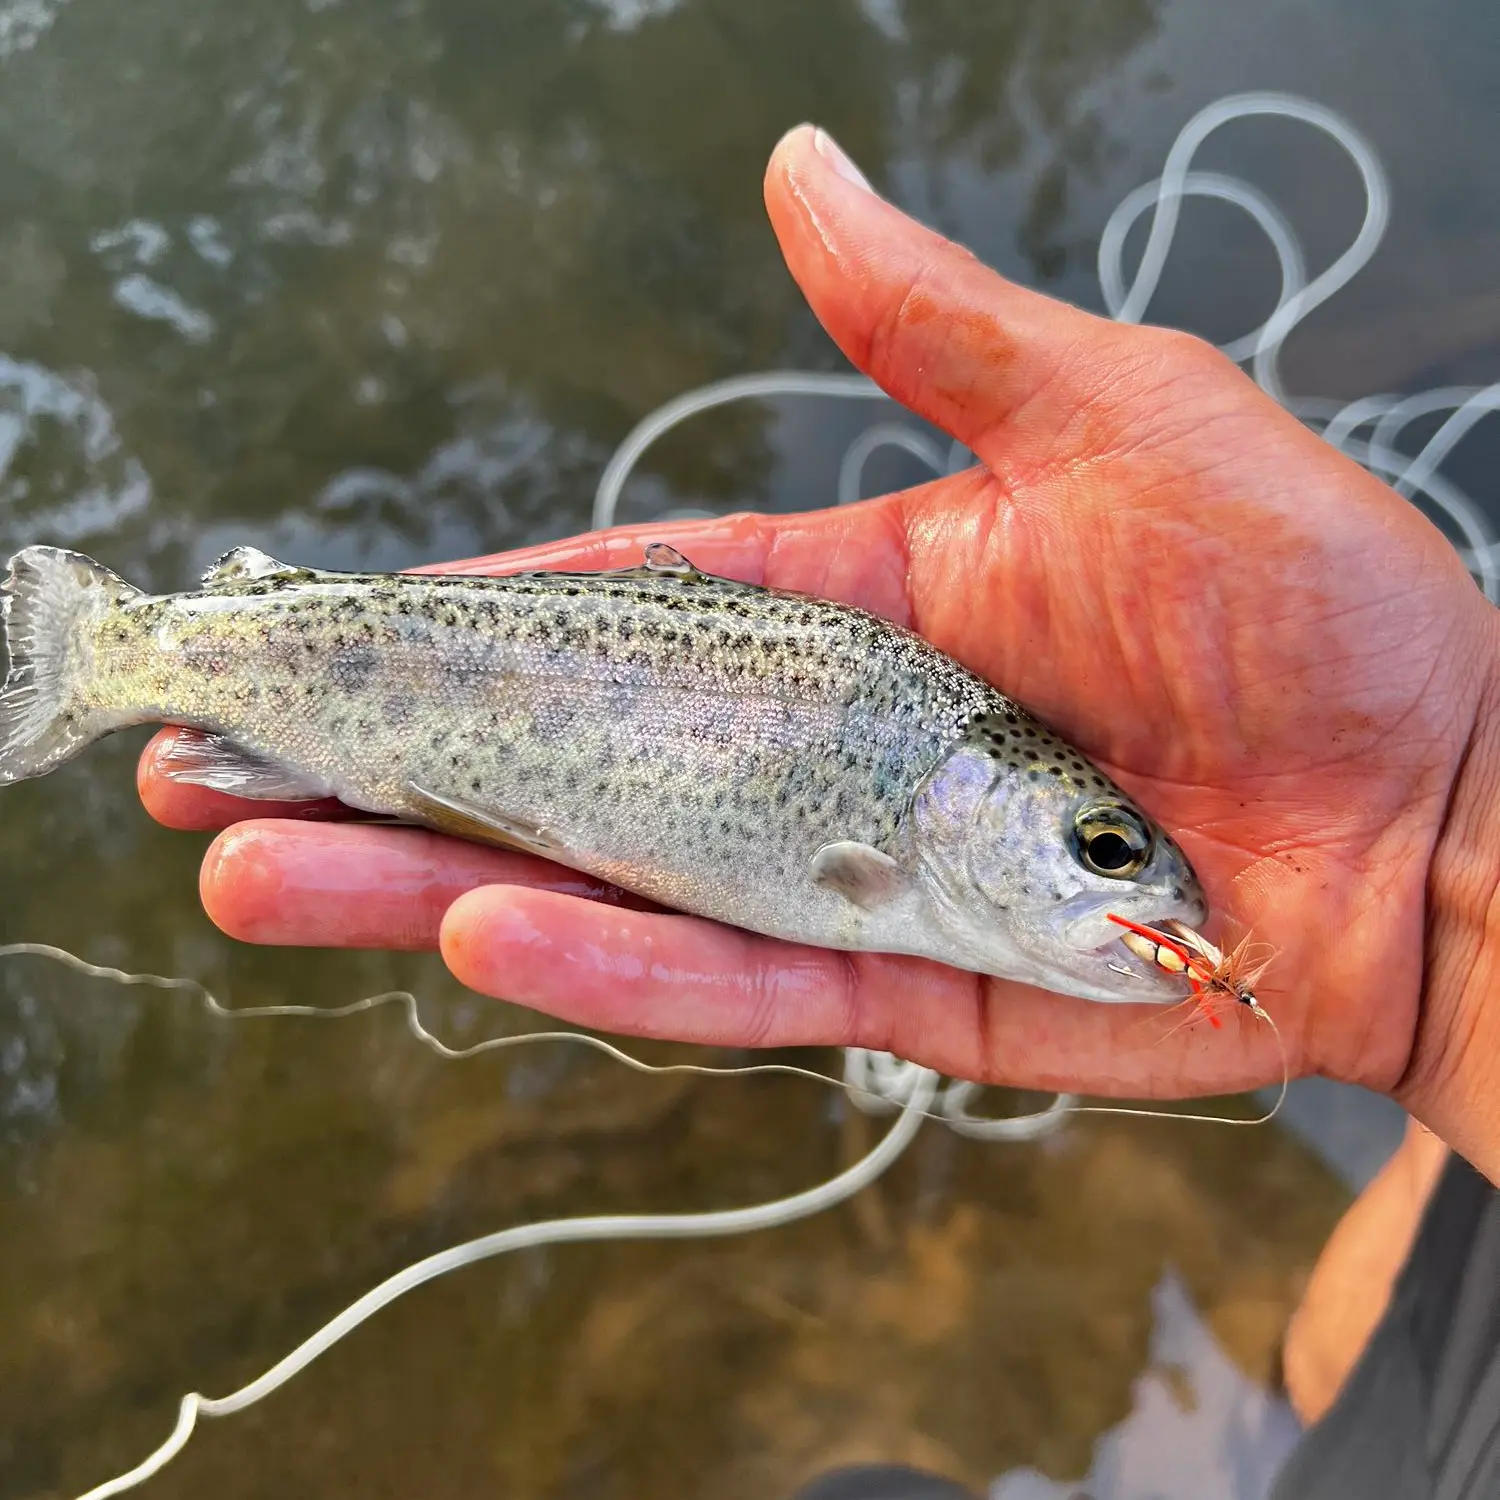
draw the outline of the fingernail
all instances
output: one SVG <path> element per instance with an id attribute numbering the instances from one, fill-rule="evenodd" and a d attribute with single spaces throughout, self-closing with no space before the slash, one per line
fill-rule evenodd
<path id="1" fill-rule="evenodd" d="M 819 126 L 814 133 L 814 149 L 825 159 L 835 172 L 846 180 L 868 191 L 874 192 L 868 180 L 832 137 Z"/>

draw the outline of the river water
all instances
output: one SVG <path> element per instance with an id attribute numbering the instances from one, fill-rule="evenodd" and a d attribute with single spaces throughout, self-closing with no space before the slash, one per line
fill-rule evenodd
<path id="1" fill-rule="evenodd" d="M 1105 217 L 1203 103 L 1238 88 L 1288 88 L 1337 108 L 1369 135 L 1391 171 L 1395 220 L 1376 263 L 1295 335 L 1283 364 L 1293 391 L 1344 397 L 1500 376 L 1500 165 L 1490 144 L 1500 16 L 1486 1 L 986 0 L 0 0 L 0 545 L 58 541 L 92 552 L 142 586 L 183 588 L 215 553 L 242 541 L 315 565 L 392 567 L 555 537 L 587 527 L 593 486 L 614 445 L 653 406 L 698 383 L 765 366 L 840 367 L 782 268 L 759 201 L 764 157 L 785 127 L 808 117 L 827 125 L 883 189 L 1011 275 L 1099 307 L 1092 255 Z M 778 1500 L 825 1464 L 879 1458 L 924 1463 L 1001 1496 L 1252 1500 L 1289 1419 L 1269 1395 L 1281 1328 L 1323 1237 L 1390 1141 L 1390 1115 L 1316 1086 L 1298 1097 L 1300 1133 L 1082 1119 L 1042 1145 L 977 1146 L 930 1127 L 887 1181 L 854 1205 L 780 1233 L 717 1245 L 565 1247 L 469 1269 L 398 1304 L 260 1408 L 205 1428 L 149 1495 Z M 137 1461 L 165 1435 L 184 1390 L 223 1394 L 258 1373 L 354 1296 L 416 1256 L 495 1227 L 565 1213 L 730 1206 L 793 1191 L 851 1159 L 876 1130 L 810 1082 L 649 1079 L 567 1048 L 445 1063 L 413 1044 L 394 1011 L 333 1023 L 216 1020 L 189 996 L 117 988 L 30 958 L 0 965 L 0 1500 L 73 1495 Z M 336 1003 L 407 984 L 451 1041 L 534 1028 L 539 1018 L 463 994 L 424 958 L 246 950 L 215 933 L 195 903 L 200 838 L 155 828 L 133 800 L 134 733 L 46 780 L 3 792 L 0 939 L 57 942 L 100 962 L 199 977 L 231 1004 Z M 784 401 L 707 415 L 654 449 L 621 509 L 801 509 L 829 501 L 841 453 L 871 414 Z M 1154 316 L 1224 339 L 1253 326 L 1275 297 L 1275 262 L 1230 207 L 1191 204 Z M 1204 158 L 1275 195 L 1321 265 L 1352 235 L 1360 208 L 1354 175 L 1331 148 L 1275 121 L 1237 129 Z M 1481 498 L 1496 455 L 1480 432 L 1451 467 Z M 925 477 L 905 456 L 883 453 L 868 468 L 871 491 Z"/>

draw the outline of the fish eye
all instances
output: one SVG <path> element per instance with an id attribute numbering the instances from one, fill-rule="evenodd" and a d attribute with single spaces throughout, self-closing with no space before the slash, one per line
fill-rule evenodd
<path id="1" fill-rule="evenodd" d="M 1085 867 L 1094 873 L 1108 878 L 1128 880 L 1139 874 L 1150 858 L 1154 841 L 1151 830 L 1142 817 L 1131 809 L 1116 803 L 1093 803 L 1079 810 L 1074 821 L 1073 838 L 1075 854 Z"/>

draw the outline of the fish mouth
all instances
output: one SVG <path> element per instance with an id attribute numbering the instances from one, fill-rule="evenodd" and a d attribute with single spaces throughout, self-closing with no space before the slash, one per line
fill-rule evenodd
<path id="1" fill-rule="evenodd" d="M 1118 983 L 1122 992 L 1121 998 L 1142 1002 L 1159 1001 L 1176 1001 L 1186 997 L 1189 988 L 1180 975 L 1173 975 L 1133 954 L 1120 939 L 1113 939 L 1089 951 Z"/>
<path id="2" fill-rule="evenodd" d="M 1099 935 L 1096 928 L 1090 936 L 1102 936 L 1102 940 L 1075 949 L 1077 957 L 1089 971 L 1090 998 L 1107 1002 L 1147 1004 L 1175 1004 L 1188 997 L 1189 988 L 1183 976 L 1171 973 L 1132 952 L 1122 939 L 1126 934 L 1117 926 L 1107 934 Z M 1171 932 L 1158 922 L 1139 926 L 1162 932 L 1163 937 L 1169 937 Z"/>
<path id="3" fill-rule="evenodd" d="M 1032 981 L 1052 990 L 1097 1002 L 1164 1006 L 1178 1004 L 1189 996 L 1189 987 L 1182 975 L 1170 973 L 1149 959 L 1131 952 L 1121 939 L 1129 934 L 1111 914 L 1130 913 L 1129 920 L 1143 929 L 1160 930 L 1165 941 L 1171 934 L 1162 924 L 1172 919 L 1190 923 L 1202 914 L 1193 902 L 1165 900 L 1101 902 L 1097 892 L 1079 892 L 1056 911 L 1063 919 L 1043 951 L 1034 955 L 1042 961 Z"/>

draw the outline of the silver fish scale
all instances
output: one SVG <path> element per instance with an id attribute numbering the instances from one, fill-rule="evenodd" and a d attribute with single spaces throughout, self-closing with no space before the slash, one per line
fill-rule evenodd
<path id="1" fill-rule="evenodd" d="M 155 714 L 218 732 L 276 762 L 296 767 L 360 808 L 421 818 L 412 786 L 544 829 L 562 845 L 561 858 L 666 903 L 764 931 L 811 941 L 856 940 L 859 914 L 842 897 L 813 885 L 808 866 L 821 845 L 851 839 L 897 854 L 902 821 L 919 781 L 976 719 L 1006 726 L 1041 734 L 1017 707 L 920 638 L 866 612 L 690 573 L 537 574 L 502 577 L 325 574 L 304 570 L 126 605 L 113 616 L 118 643 L 103 642 L 97 691 L 114 702 L 140 700 L 141 673 Z"/>

